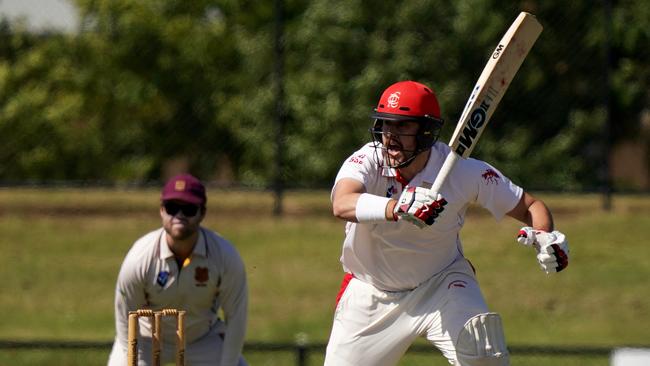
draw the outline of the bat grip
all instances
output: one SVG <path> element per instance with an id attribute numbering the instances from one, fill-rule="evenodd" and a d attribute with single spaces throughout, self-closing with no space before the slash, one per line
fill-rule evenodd
<path id="1" fill-rule="evenodd" d="M 442 186 L 445 182 L 451 171 L 455 165 L 458 160 L 462 157 L 455 152 L 452 149 L 447 156 L 434 182 L 431 187 L 431 190 L 439 193 Z"/>

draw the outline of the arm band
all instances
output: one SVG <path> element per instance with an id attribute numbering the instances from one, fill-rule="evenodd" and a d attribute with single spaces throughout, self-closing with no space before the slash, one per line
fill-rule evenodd
<path id="1" fill-rule="evenodd" d="M 389 221 L 386 217 L 386 207 L 391 198 L 383 197 L 366 193 L 360 194 L 360 196 L 356 204 L 355 214 L 358 222 L 363 223 L 370 222 Z"/>

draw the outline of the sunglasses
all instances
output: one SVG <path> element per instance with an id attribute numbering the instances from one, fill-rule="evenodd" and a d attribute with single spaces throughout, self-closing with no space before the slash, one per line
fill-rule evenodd
<path id="1" fill-rule="evenodd" d="M 163 206 L 168 215 L 174 216 L 180 212 L 182 212 L 185 217 L 193 217 L 197 214 L 199 210 L 199 206 L 190 204 L 181 204 L 174 202 L 164 202 Z"/>

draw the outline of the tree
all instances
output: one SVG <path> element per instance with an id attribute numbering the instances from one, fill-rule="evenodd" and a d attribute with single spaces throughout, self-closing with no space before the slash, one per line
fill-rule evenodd
<path id="1" fill-rule="evenodd" d="M 641 122 L 648 115 L 650 79 L 649 29 L 650 5 L 638 0 L 614 3 L 612 23 L 612 115 L 617 127 L 607 136 L 606 124 L 605 41 L 608 35 L 603 4 L 580 0 L 569 3 L 554 1 L 499 2 L 487 0 L 377 2 L 365 0 L 284 0 L 286 118 L 282 143 L 285 166 L 283 181 L 298 187 L 329 187 L 343 159 L 369 138 L 370 114 L 383 89 L 397 80 L 415 79 L 431 86 L 437 92 L 446 124 L 441 140 L 447 141 L 478 76 L 501 35 L 522 9 L 535 13 L 545 29 L 511 85 L 473 155 L 495 164 L 516 182 L 530 188 L 567 189 L 594 189 L 601 184 L 606 145 L 634 136 L 648 140 Z M 276 143 L 273 34 L 274 10 L 272 2 L 221 0 L 76 0 L 82 18 L 80 31 L 77 35 L 30 34 L 18 25 L 0 22 L 0 138 L 3 145 L 0 179 L 142 181 L 161 179 L 175 163 L 210 181 L 225 175 L 244 186 L 269 187 L 275 175 Z"/>

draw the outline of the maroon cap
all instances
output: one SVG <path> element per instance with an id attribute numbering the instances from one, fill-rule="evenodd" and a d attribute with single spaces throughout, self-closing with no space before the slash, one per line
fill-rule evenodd
<path id="1" fill-rule="evenodd" d="M 169 180 L 168 181 L 163 188 L 161 195 L 161 201 L 177 200 L 197 205 L 204 206 L 207 200 L 204 185 L 195 177 L 189 174 L 182 174 L 174 177 Z"/>

